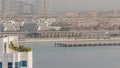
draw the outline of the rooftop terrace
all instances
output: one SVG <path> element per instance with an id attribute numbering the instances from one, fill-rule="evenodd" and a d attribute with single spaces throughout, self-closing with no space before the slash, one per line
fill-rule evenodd
<path id="1" fill-rule="evenodd" d="M 30 52 L 31 50 L 31 48 L 23 46 L 24 45 L 16 46 L 15 46 L 13 42 L 10 42 L 9 47 L 9 48 L 18 52 Z"/>

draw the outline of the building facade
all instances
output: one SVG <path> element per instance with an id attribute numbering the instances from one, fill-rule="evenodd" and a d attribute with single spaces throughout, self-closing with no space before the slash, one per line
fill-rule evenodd
<path id="1" fill-rule="evenodd" d="M 18 47 L 18 37 L 14 36 L 5 37 L 7 36 L 3 37 L 0 37 L 0 55 L 1 53 L 0 58 L 0 68 L 32 68 L 32 51 L 30 50 L 28 51 L 24 49 L 19 49 L 22 47 Z"/>
<path id="2" fill-rule="evenodd" d="M 35 5 L 35 12 L 37 16 L 44 16 L 42 17 L 46 16 L 48 16 L 52 13 L 50 13 L 50 9 L 49 0 L 36 0 Z"/>
<path id="3" fill-rule="evenodd" d="M 4 17 L 14 17 L 16 14 L 16 0 L 4 0 L 2 1 L 3 7 L 2 12 Z"/>

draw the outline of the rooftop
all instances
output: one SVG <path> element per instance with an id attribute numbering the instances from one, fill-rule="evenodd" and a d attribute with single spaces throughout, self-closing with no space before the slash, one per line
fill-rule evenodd
<path id="1" fill-rule="evenodd" d="M 10 42 L 9 47 L 11 49 L 18 52 L 30 52 L 31 50 L 31 48 L 23 46 L 24 45 L 16 46 L 15 45 L 13 42 Z"/>

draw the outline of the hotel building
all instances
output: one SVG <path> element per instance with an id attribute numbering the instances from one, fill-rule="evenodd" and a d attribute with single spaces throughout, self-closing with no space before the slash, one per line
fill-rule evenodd
<path id="1" fill-rule="evenodd" d="M 18 46 L 18 37 L 14 36 L 1 36 L 0 39 L 0 68 L 32 68 L 32 52 L 30 48 L 22 46 Z"/>

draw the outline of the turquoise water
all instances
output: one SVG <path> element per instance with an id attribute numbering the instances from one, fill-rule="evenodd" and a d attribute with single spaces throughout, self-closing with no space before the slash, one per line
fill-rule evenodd
<path id="1" fill-rule="evenodd" d="M 100 46 L 96 47 L 74 47 L 68 48 L 60 47 L 56 47 L 52 44 L 54 43 L 19 43 L 30 47 L 31 47 L 33 51 L 33 68 L 120 68 L 120 46 L 114 46 L 98 47 Z"/>

